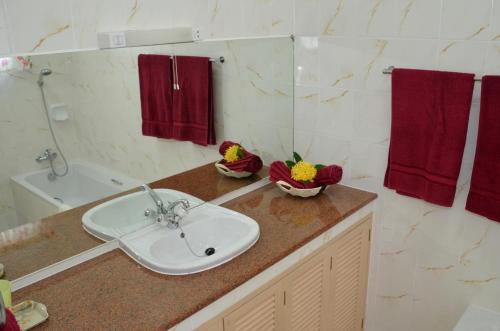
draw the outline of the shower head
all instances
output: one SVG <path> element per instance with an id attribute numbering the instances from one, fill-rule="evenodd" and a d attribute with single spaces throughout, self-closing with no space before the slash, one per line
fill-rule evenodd
<path id="1" fill-rule="evenodd" d="M 48 68 L 44 68 L 40 70 L 39 76 L 37 82 L 37 83 L 40 87 L 43 86 L 44 82 L 43 81 L 43 76 L 47 76 L 51 74 L 52 74 L 52 70 Z"/>

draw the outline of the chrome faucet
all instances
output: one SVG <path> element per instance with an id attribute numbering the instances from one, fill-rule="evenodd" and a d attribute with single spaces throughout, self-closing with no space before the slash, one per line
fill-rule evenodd
<path id="1" fill-rule="evenodd" d="M 154 202 L 156 206 L 156 211 L 152 210 L 148 208 L 144 213 L 145 216 L 154 218 L 158 223 L 162 224 L 166 224 L 167 227 L 171 229 L 175 229 L 179 227 L 179 222 L 187 211 L 190 206 L 189 201 L 185 199 L 181 199 L 168 204 L 166 208 L 164 203 L 154 190 L 145 184 L 140 186 L 144 192 L 148 193 Z M 178 206 L 181 206 L 181 212 L 178 211 Z"/>
<path id="2" fill-rule="evenodd" d="M 56 159 L 57 155 L 58 154 L 49 148 L 45 150 L 35 159 L 37 163 L 40 163 L 47 160 L 52 161 Z"/>

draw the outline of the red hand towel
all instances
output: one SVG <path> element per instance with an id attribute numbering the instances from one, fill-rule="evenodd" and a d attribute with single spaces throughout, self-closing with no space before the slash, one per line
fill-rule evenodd
<path id="1" fill-rule="evenodd" d="M 444 206 L 452 206 L 465 143 L 474 82 L 474 74 L 404 69 L 395 69 L 392 74 L 392 124 L 388 163 L 384 184 L 388 188 L 395 189 L 398 193 L 422 199 L 429 202 Z"/>
<path id="2" fill-rule="evenodd" d="M 291 171 L 284 162 L 280 161 L 276 161 L 271 164 L 269 172 L 270 178 L 271 181 L 276 182 L 281 180 L 286 182 L 296 188 L 301 189 L 308 189 L 318 187 L 317 183 L 314 182 L 310 183 L 304 183 L 296 181 L 291 177 Z"/>
<path id="3" fill-rule="evenodd" d="M 500 112 L 500 76 L 484 76 L 482 80 L 481 95 L 481 104 L 478 137 L 474 164 L 471 182 L 471 186 L 466 205 L 466 209 L 470 211 L 494 220 L 500 223 Z"/>
<path id="4" fill-rule="evenodd" d="M 241 146 L 240 144 L 230 141 L 225 141 L 220 145 L 219 149 L 219 153 L 223 156 L 224 156 L 227 149 L 232 146 L 235 145 Z"/>
<path id="5" fill-rule="evenodd" d="M 319 186 L 331 185 L 336 184 L 341 180 L 343 173 L 343 171 L 341 167 L 336 165 L 331 165 L 323 168 L 319 170 L 314 180 Z"/>
<path id="6" fill-rule="evenodd" d="M 16 319 L 12 312 L 8 309 L 5 309 L 6 318 L 5 323 L 3 326 L 0 326 L 0 331 L 21 331 L 21 330 Z"/>
<path id="7" fill-rule="evenodd" d="M 203 146 L 216 144 L 215 131 L 214 108 L 212 74 L 212 67 L 208 57 L 179 56 L 175 56 L 175 63 L 176 61 L 179 90 L 174 90 L 173 103 L 173 138 L 180 140 L 186 140 Z"/>
<path id="8" fill-rule="evenodd" d="M 224 155 L 227 149 L 228 148 L 234 145 L 240 146 L 243 150 L 244 156 L 240 160 L 232 162 L 227 162 L 223 160 L 222 162 L 225 166 L 231 170 L 240 172 L 245 171 L 253 173 L 257 173 L 263 167 L 263 163 L 260 157 L 247 151 L 238 144 L 230 141 L 224 141 L 219 148 L 220 155 Z"/>
<path id="9" fill-rule="evenodd" d="M 138 59 L 138 63 L 140 90 L 142 121 L 142 129 L 143 135 L 164 138 L 172 138 L 172 87 L 170 57 L 162 55 L 147 55 L 141 54 Z"/>

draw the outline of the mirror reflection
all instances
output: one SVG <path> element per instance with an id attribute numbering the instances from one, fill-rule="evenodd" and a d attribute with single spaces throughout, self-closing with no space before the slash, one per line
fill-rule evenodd
<path id="1" fill-rule="evenodd" d="M 88 211 L 113 197 L 138 191 L 141 184 L 149 183 L 152 189 L 171 189 L 187 194 L 195 206 L 268 176 L 265 166 L 274 160 L 289 158 L 293 149 L 293 43 L 289 37 L 273 38 L 205 42 L 6 58 L 0 74 L 0 159 L 0 263 L 4 263 L 6 277 L 14 279 L 97 246 L 106 240 L 137 230 L 152 221 L 157 207 L 153 199 L 146 197 L 147 192 L 141 192 L 145 205 L 132 210 L 133 204 L 118 208 L 123 217 L 112 214 L 113 208 L 97 210 L 88 221 L 100 234 L 82 226 L 82 217 Z M 209 124 L 210 116 L 202 118 L 201 123 L 208 123 L 208 131 L 203 128 L 200 141 L 199 121 L 190 129 L 166 139 L 145 113 L 145 100 L 154 104 L 158 102 L 140 79 L 138 60 L 141 56 L 164 56 L 170 58 L 167 84 L 173 83 L 173 89 L 207 89 L 206 96 L 186 94 L 183 98 L 174 97 L 172 103 L 178 103 L 181 126 L 190 121 L 183 116 L 199 109 L 207 109 L 207 102 L 213 102 L 213 124 Z M 247 152 L 260 157 L 265 167 L 258 173 L 242 179 L 224 177 L 224 169 L 215 169 L 214 162 L 222 159 L 227 148 L 220 148 L 224 141 L 237 142 Z M 209 59 L 210 70 L 202 74 L 193 63 L 183 61 L 191 56 Z M 126 216 L 137 215 L 135 219 L 127 222 Z"/>

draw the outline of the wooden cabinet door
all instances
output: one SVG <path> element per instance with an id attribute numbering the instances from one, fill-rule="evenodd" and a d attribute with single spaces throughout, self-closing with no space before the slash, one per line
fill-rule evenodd
<path id="1" fill-rule="evenodd" d="M 363 329 L 365 308 L 367 282 L 369 259 L 369 252 L 371 225 L 371 215 L 364 222 L 343 236 L 331 246 L 330 250 L 332 258 L 332 263 L 330 305 L 327 313 L 330 317 L 328 330 L 343 331 L 355 331 Z"/>
<path id="2" fill-rule="evenodd" d="M 264 331 L 285 330 L 279 325 L 282 325 L 283 313 L 284 291 L 283 292 L 282 281 L 278 283 L 259 294 L 247 302 L 224 318 L 224 331 Z"/>
<path id="3" fill-rule="evenodd" d="M 284 303 L 285 307 L 284 324 L 283 330 L 292 331 L 316 331 L 325 330 L 327 325 L 327 312 L 329 292 L 330 257 L 327 251 L 323 251 L 312 258 L 311 260 L 300 266 L 283 280 L 285 288 L 285 299 Z"/>

